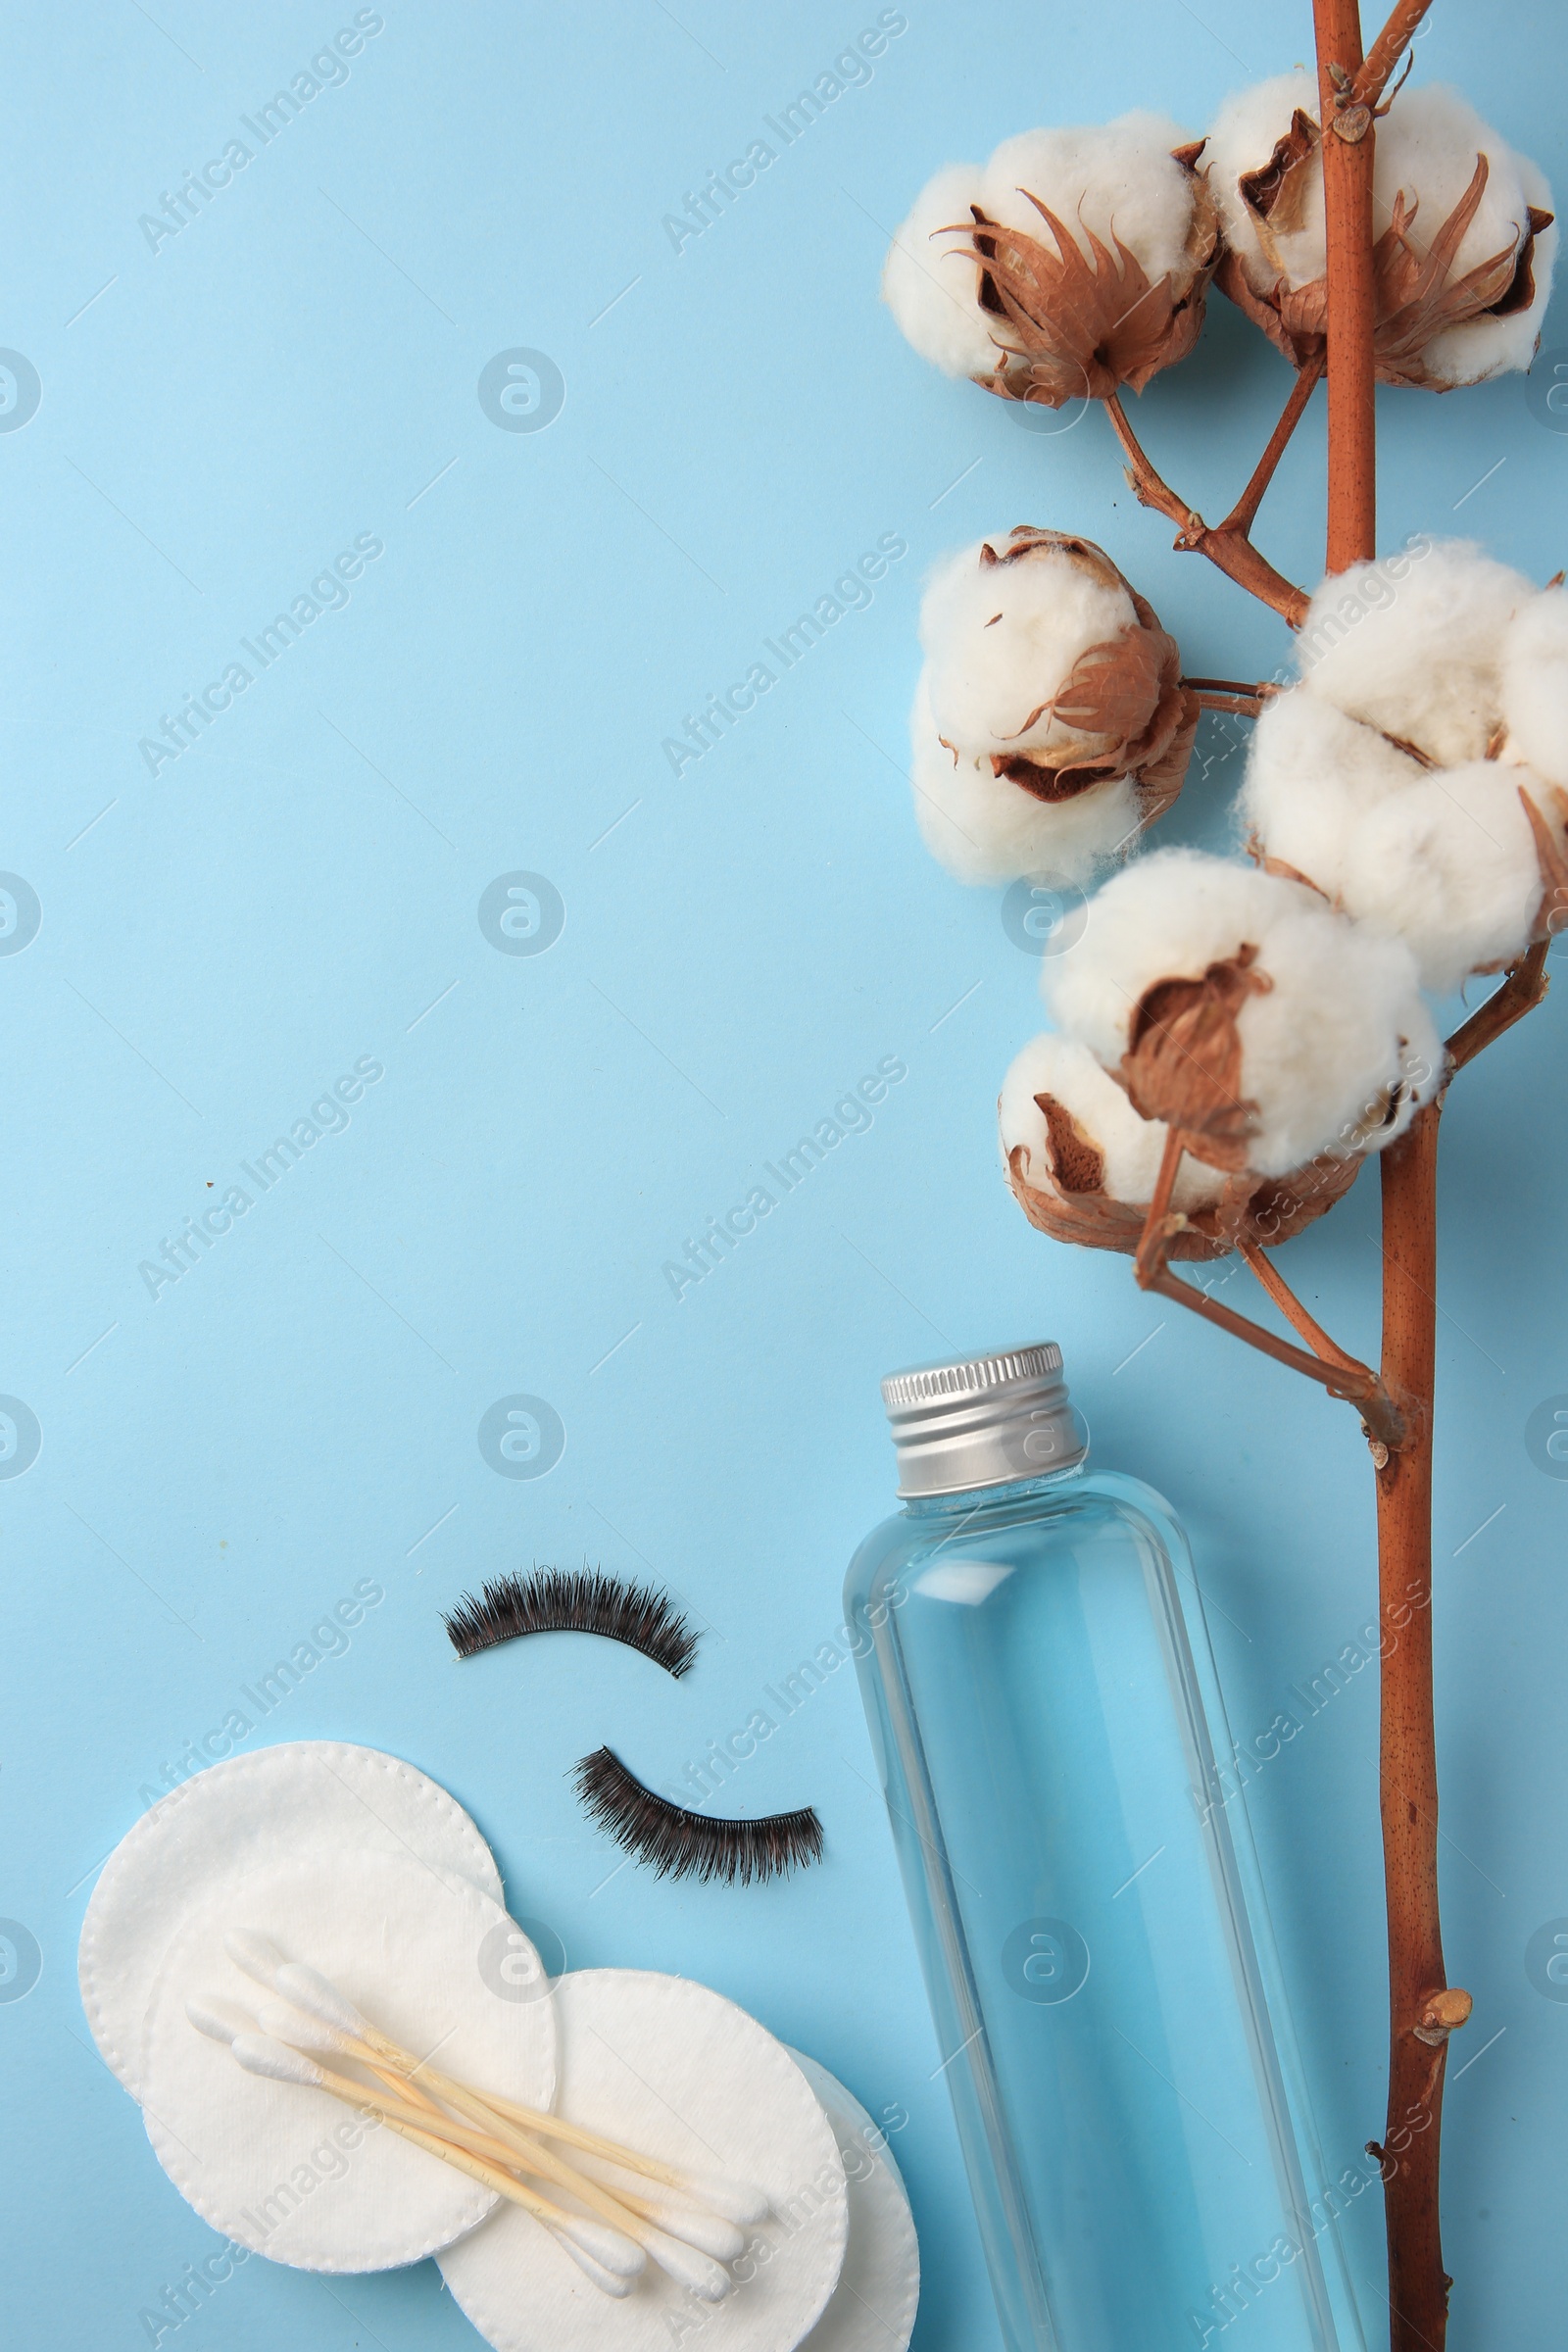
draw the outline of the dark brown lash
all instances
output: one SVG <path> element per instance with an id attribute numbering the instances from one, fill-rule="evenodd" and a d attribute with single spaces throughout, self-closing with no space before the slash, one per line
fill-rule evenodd
<path id="1" fill-rule="evenodd" d="M 580 1571 L 537 1570 L 525 1577 L 514 1573 L 485 1584 L 478 1598 L 466 1593 L 443 1621 L 458 1656 L 466 1657 L 514 1638 L 555 1631 L 579 1631 L 613 1640 L 640 1650 L 678 1679 L 688 1671 L 697 1653 L 698 1638 L 666 1592 L 652 1585 L 637 1585 L 587 1567 Z"/>
<path id="2" fill-rule="evenodd" d="M 813 1808 L 749 1820 L 722 1820 L 692 1812 L 657 1795 L 641 1784 L 607 1746 L 580 1760 L 572 1770 L 577 1791 L 588 1812 L 616 1842 L 662 1877 L 748 1884 L 775 1879 L 822 1858 L 823 1831 Z"/>

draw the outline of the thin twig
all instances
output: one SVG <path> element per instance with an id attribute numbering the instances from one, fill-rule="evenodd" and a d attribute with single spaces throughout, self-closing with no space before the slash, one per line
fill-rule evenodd
<path id="1" fill-rule="evenodd" d="M 1326 350 L 1321 351 L 1301 368 L 1296 384 L 1245 492 L 1218 529 L 1243 535 L 1248 534 L 1287 446 L 1302 416 L 1326 366 Z"/>
<path id="2" fill-rule="evenodd" d="M 1290 1323 L 1324 1362 L 1371 1377 L 1370 1368 L 1338 1347 L 1304 1306 L 1259 1245 L 1244 1241 L 1238 1243 L 1239 1253 Z"/>
<path id="3" fill-rule="evenodd" d="M 1351 85 L 1351 103 L 1370 107 L 1376 105 L 1400 56 L 1429 11 L 1432 0 L 1397 0 L 1397 4 L 1371 47 Z"/>
<path id="4" fill-rule="evenodd" d="M 1140 502 L 1161 513 L 1177 526 L 1176 549 L 1201 553 L 1221 570 L 1296 627 L 1300 625 L 1310 603 L 1306 594 L 1284 577 L 1254 547 L 1244 531 L 1210 527 L 1164 483 L 1137 440 L 1117 395 L 1111 392 L 1102 403 L 1128 459 L 1127 478 Z"/>
<path id="5" fill-rule="evenodd" d="M 1192 1287 L 1167 1270 L 1152 1276 L 1145 1287 L 1183 1305 L 1288 1367 L 1305 1375 L 1356 1407 L 1370 1435 L 1392 1449 L 1402 1444 L 1405 1434 L 1403 1418 L 1375 1373 L 1364 1367 L 1355 1375 L 1305 1352 Z"/>
<path id="6" fill-rule="evenodd" d="M 1180 1131 L 1171 1126 L 1167 1131 L 1158 1173 L 1135 1257 L 1135 1276 L 1141 1287 L 1150 1288 L 1153 1278 L 1163 1272 L 1169 1244 L 1183 1221 L 1168 1214 L 1174 1184 L 1185 1149 Z"/>
<path id="7" fill-rule="evenodd" d="M 1544 968 L 1549 942 L 1545 939 L 1535 944 L 1521 960 L 1509 969 L 1499 987 L 1467 1019 L 1447 1041 L 1446 1052 L 1455 1073 L 1538 1005 L 1547 994 L 1549 981 Z"/>
<path id="8" fill-rule="evenodd" d="M 1193 689 L 1200 710 L 1255 718 L 1259 716 L 1268 698 L 1256 691 L 1235 690 L 1221 690 L 1199 686 L 1197 681 L 1183 680 L 1184 684 Z"/>

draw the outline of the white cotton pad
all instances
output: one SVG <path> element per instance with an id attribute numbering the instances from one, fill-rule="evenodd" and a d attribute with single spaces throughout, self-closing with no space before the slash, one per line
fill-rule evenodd
<path id="1" fill-rule="evenodd" d="M 795 2352 L 827 2306 L 843 2267 L 848 2222 L 846 2182 L 832 2125 L 794 2058 L 761 2026 L 725 1997 L 685 1979 L 625 1969 L 571 1972 L 555 1984 L 563 2115 L 677 2167 L 754 2182 L 768 2194 L 773 2211 L 747 2231 L 747 2250 L 729 2266 L 733 2287 L 717 2304 L 698 2301 L 651 2263 L 624 2300 L 613 2301 L 597 2290 L 537 2222 L 510 2206 L 439 2257 L 443 2275 L 461 2308 L 498 2352 L 665 2352 L 688 2337 L 705 2352 Z"/>
<path id="2" fill-rule="evenodd" d="M 820 2320 L 800 2344 L 800 2352 L 906 2352 L 915 2320 L 920 2282 L 919 2250 L 906 2192 L 884 2134 L 847 2088 L 814 2060 L 792 2048 L 790 2053 L 815 2092 L 835 2132 L 848 2182 L 849 2239 L 840 2280 Z"/>
<path id="3" fill-rule="evenodd" d="M 137 2067 L 144 2017 L 159 1963 L 187 1911 L 210 1893 L 287 1853 L 302 1860 L 345 1851 L 414 1854 L 444 1880 L 474 1884 L 500 1903 L 505 1898 L 493 1856 L 471 1820 L 443 1788 L 400 1760 L 368 1748 L 323 1740 L 282 1743 L 218 1763 L 174 1788 L 132 1827 L 106 1863 L 84 1917 L 77 1971 L 85 2015 L 104 2059 L 133 2096 L 141 2098 Z"/>
<path id="4" fill-rule="evenodd" d="M 550 2108 L 555 2092 L 555 2030 L 551 1997 L 518 1998 L 490 1961 L 499 1943 L 519 1934 L 490 1895 L 410 1854 L 354 1853 L 345 1846 L 254 1871 L 192 1908 L 164 1958 L 149 2005 L 141 2061 L 146 2132 L 165 2171 L 201 2216 L 227 2237 L 293 2268 L 329 2272 L 368 2272 L 416 2262 L 476 2226 L 496 2204 L 495 2192 L 382 2127 L 366 2132 L 351 2107 L 328 2093 L 244 2072 L 224 2044 L 196 2030 L 185 2013 L 187 2001 L 258 2011 L 275 1998 L 230 1959 L 224 1937 L 238 1929 L 270 1938 L 285 1956 L 318 1970 L 389 2038 L 458 2079 L 536 2108 Z M 279 1845 L 287 1844 L 285 1816 L 274 1825 Z M 348 2061 L 327 2061 L 333 2071 L 354 2072 Z"/>

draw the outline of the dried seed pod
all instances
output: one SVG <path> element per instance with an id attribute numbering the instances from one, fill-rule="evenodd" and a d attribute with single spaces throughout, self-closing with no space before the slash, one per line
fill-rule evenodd
<path id="1" fill-rule="evenodd" d="M 1458 92 L 1436 85 L 1400 94 L 1377 131 L 1374 205 L 1385 226 L 1374 249 L 1377 306 L 1374 353 L 1380 381 L 1442 390 L 1530 367 L 1549 295 L 1557 240 L 1549 188 L 1536 165 L 1513 152 Z M 1210 134 L 1206 173 L 1226 239 L 1215 281 L 1298 366 L 1322 349 L 1327 318 L 1326 252 L 1320 134 L 1315 84 L 1303 72 L 1255 86 L 1227 102 Z"/>
<path id="2" fill-rule="evenodd" d="M 1149 114 L 1131 114 L 1107 125 L 1035 130 L 1004 143 L 985 167 L 950 167 L 929 182 L 892 243 L 884 272 L 883 293 L 908 342 L 951 375 L 967 375 L 998 395 L 1058 407 L 1075 399 L 1103 397 L 1125 383 L 1139 391 L 1160 368 L 1187 355 L 1200 332 L 1205 290 L 1218 253 L 1218 224 L 1206 186 L 1195 167 L 1202 142 L 1186 141 L 1175 123 Z"/>
<path id="3" fill-rule="evenodd" d="M 1009 1186 L 1032 1225 L 1057 1240 L 1133 1254 L 1136 1250 L 1164 1152 L 1167 1127 L 1138 1115 L 1124 1092 L 1080 1044 L 1049 1032 L 1031 1041 L 1007 1072 L 999 1104 L 1000 1139 Z M 1180 1164 L 1171 1204 L 1184 1220 L 1169 1249 L 1172 1260 L 1204 1261 L 1222 1256 L 1244 1240 L 1272 1248 L 1330 1208 L 1356 1178 L 1360 1154 L 1331 1154 L 1284 1179 L 1219 1171 L 1189 1155 Z"/>
<path id="4" fill-rule="evenodd" d="M 1136 1106 L 1171 1120 L 1195 1155 L 1229 1172 L 1288 1178 L 1326 1152 L 1344 1155 L 1382 1148 L 1402 1132 L 1441 1080 L 1442 1053 L 1406 946 L 1349 920 L 1302 885 L 1191 851 L 1171 850 L 1142 859 L 1100 890 L 1084 936 L 1047 974 L 1048 995 L 1059 1025 L 1124 1082 Z"/>
<path id="5" fill-rule="evenodd" d="M 937 857 L 967 880 L 995 880 L 1046 869 L 1077 881 L 1125 849 L 1175 799 L 1186 771 L 1199 719 L 1198 697 L 1181 683 L 1180 652 L 1151 608 L 1099 547 L 1067 534 L 1019 527 L 1004 542 L 983 542 L 950 559 L 935 574 L 922 607 L 921 633 L 927 659 L 912 718 L 916 806 L 923 832 Z"/>

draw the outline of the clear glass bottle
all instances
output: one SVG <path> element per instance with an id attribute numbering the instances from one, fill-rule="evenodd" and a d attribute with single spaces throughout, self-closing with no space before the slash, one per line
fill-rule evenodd
<path id="1" fill-rule="evenodd" d="M 1133 1479 L 1088 1472 L 1086 1431 L 1068 1401 L 1058 1348 L 1049 1344 L 900 1372 L 883 1383 L 906 1506 L 860 1545 L 845 1587 L 848 1621 L 859 1629 L 859 1676 L 1007 2352 L 1164 2352 L 1224 2342 L 1227 2352 L 1360 2352 L 1363 2340 L 1325 2191 L 1240 1795 L 1214 1763 L 1230 1747 L 1186 1542 L 1162 1498 Z"/>

